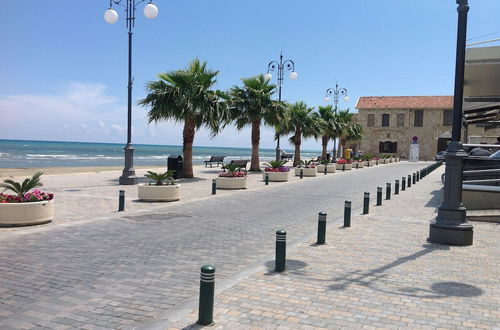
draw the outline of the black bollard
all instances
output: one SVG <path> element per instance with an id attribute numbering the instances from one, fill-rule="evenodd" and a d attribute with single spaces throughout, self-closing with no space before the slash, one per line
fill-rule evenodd
<path id="1" fill-rule="evenodd" d="M 386 200 L 390 200 L 391 198 L 391 183 L 386 183 Z"/>
<path id="2" fill-rule="evenodd" d="M 395 182 L 395 186 L 394 195 L 398 195 L 399 193 L 399 180 L 396 179 Z"/>
<path id="3" fill-rule="evenodd" d="M 278 272 L 282 272 L 285 270 L 286 260 L 286 231 L 282 230 L 277 230 L 276 233 L 276 241 L 275 262 L 275 271 Z"/>
<path id="4" fill-rule="evenodd" d="M 267 171 L 265 174 L 265 185 L 269 185 L 269 174 Z"/>
<path id="5" fill-rule="evenodd" d="M 415 185 L 416 183 L 416 175 L 414 172 L 412 175 L 412 184 Z"/>
<path id="6" fill-rule="evenodd" d="M 402 177 L 402 183 L 401 190 L 404 191 L 406 187 L 406 178 L 404 177 Z"/>
<path id="7" fill-rule="evenodd" d="M 118 211 L 124 211 L 125 205 L 125 192 L 124 190 L 120 190 L 119 193 L 119 206 Z"/>
<path id="8" fill-rule="evenodd" d="M 368 192 L 364 192 L 364 196 L 363 209 L 363 214 L 368 214 L 369 212 L 369 205 L 370 193 Z"/>
<path id="9" fill-rule="evenodd" d="M 318 221 L 318 226 L 317 243 L 318 245 L 325 244 L 326 230 L 326 218 L 327 214 L 324 212 L 319 212 Z"/>
<path id="10" fill-rule="evenodd" d="M 325 164 L 324 167 L 324 175 L 327 175 L 327 166 L 329 165 Z"/>
<path id="11" fill-rule="evenodd" d="M 345 164 L 343 164 L 342 171 L 345 171 Z"/>
<path id="12" fill-rule="evenodd" d="M 212 195 L 215 195 L 216 193 L 216 179 L 213 179 L 212 182 Z"/>
<path id="13" fill-rule="evenodd" d="M 303 179 L 303 170 L 304 169 L 300 168 L 300 179 Z"/>
<path id="14" fill-rule="evenodd" d="M 344 214 L 344 227 L 350 227 L 351 223 L 351 201 L 345 201 Z"/>
<path id="15" fill-rule="evenodd" d="M 416 174 L 416 181 L 419 182 L 420 178 L 420 171 L 417 171 Z"/>
<path id="16" fill-rule="evenodd" d="M 410 188 L 412 183 L 411 179 L 412 179 L 411 175 L 408 175 L 407 183 L 407 187 Z"/>
<path id="17" fill-rule="evenodd" d="M 199 314 L 198 319 L 196 323 L 200 325 L 212 325 L 213 323 L 214 296 L 215 276 L 215 267 L 208 265 L 201 266 L 200 281 L 199 304 Z"/>
<path id="18" fill-rule="evenodd" d="M 377 201 L 376 205 L 378 206 L 381 206 L 382 204 L 382 187 L 377 187 Z"/>

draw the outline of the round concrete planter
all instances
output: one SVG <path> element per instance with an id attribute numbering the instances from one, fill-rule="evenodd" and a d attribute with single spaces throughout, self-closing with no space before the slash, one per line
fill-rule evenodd
<path id="1" fill-rule="evenodd" d="M 356 169 L 364 168 L 364 161 L 356 161 L 352 163 L 353 168 L 358 168 Z"/>
<path id="2" fill-rule="evenodd" d="M 152 185 L 144 184 L 142 185 L 138 185 L 138 197 L 140 200 L 152 202 L 165 202 L 176 201 L 180 199 L 180 184 L 168 185 Z"/>
<path id="3" fill-rule="evenodd" d="M 266 178 L 266 175 L 268 175 L 269 181 L 272 182 L 283 182 L 288 181 L 289 175 L 289 171 L 285 172 L 264 172 L 263 175 L 263 180 L 267 179 Z"/>
<path id="4" fill-rule="evenodd" d="M 48 223 L 53 219 L 53 200 L 48 201 L 33 202 L 17 203 L 0 203 L 0 226 L 4 227 L 9 226 L 27 226 Z"/>
<path id="5" fill-rule="evenodd" d="M 395 158 L 395 162 L 400 162 L 400 158 Z"/>
<path id="6" fill-rule="evenodd" d="M 365 161 L 365 164 L 364 165 L 368 167 L 370 166 L 374 166 L 375 164 L 376 163 L 372 160 L 368 161 Z"/>
<path id="7" fill-rule="evenodd" d="M 317 168 L 316 167 L 312 168 L 297 168 L 299 167 L 295 168 L 295 176 L 300 176 L 300 171 L 303 170 L 303 176 L 306 177 L 312 177 L 316 176 L 317 172 Z"/>
<path id="8" fill-rule="evenodd" d="M 381 159 L 380 161 L 379 159 L 379 164 L 388 164 L 389 162 L 389 160 L 387 159 Z"/>
<path id="9" fill-rule="evenodd" d="M 217 177 L 216 180 L 216 185 L 217 189 L 246 189 L 247 185 L 247 178 L 245 177 Z"/>
<path id="10" fill-rule="evenodd" d="M 352 168 L 352 163 L 350 164 L 342 164 L 336 163 L 336 169 L 339 170 L 351 170 Z"/>
<path id="11" fill-rule="evenodd" d="M 382 160 L 378 159 L 379 160 L 373 160 L 374 165 L 378 165 L 381 164 Z"/>
<path id="12" fill-rule="evenodd" d="M 327 173 L 335 173 L 336 168 L 334 163 L 326 165 L 327 167 Z M 317 167 L 317 173 L 324 173 L 325 168 L 325 165 L 319 165 Z"/>

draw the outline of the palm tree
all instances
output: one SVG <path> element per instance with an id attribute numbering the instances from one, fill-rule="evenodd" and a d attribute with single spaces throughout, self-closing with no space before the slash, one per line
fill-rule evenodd
<path id="1" fill-rule="evenodd" d="M 270 99 L 272 95 L 275 91 L 277 86 L 272 84 L 261 74 L 250 78 L 242 79 L 243 87 L 233 86 L 230 91 L 231 101 L 231 117 L 235 120 L 237 129 L 240 130 L 247 125 L 251 125 L 251 135 L 252 153 L 250 171 L 260 171 L 259 151 L 260 137 L 260 128 L 261 124 L 273 126 L 283 120 L 284 114 L 284 107 L 278 102 Z"/>
<path id="2" fill-rule="evenodd" d="M 361 141 L 363 130 L 361 125 L 357 123 L 352 123 L 349 128 L 348 134 L 346 138 L 346 141 L 355 142 Z"/>
<path id="3" fill-rule="evenodd" d="M 338 135 L 340 139 L 340 144 L 343 148 L 339 148 L 339 154 L 338 152 L 339 157 L 342 157 L 342 153 L 345 149 L 346 141 L 355 141 L 361 139 L 362 129 L 360 125 L 352 122 L 353 113 L 349 113 L 349 109 L 348 109 L 337 112 L 338 119 L 341 124 L 340 134 Z"/>
<path id="4" fill-rule="evenodd" d="M 325 159 L 327 158 L 327 144 L 331 139 L 335 140 L 341 130 L 341 122 L 339 122 L 339 118 L 334 110 L 332 105 L 325 106 L 318 106 L 318 112 L 323 124 L 322 129 L 322 133 L 321 137 L 322 141 L 322 158 Z M 332 156 L 335 157 L 335 155 Z"/>
<path id="5" fill-rule="evenodd" d="M 286 123 L 282 124 L 279 130 L 290 133 L 294 132 L 294 135 L 289 138 L 290 143 L 294 144 L 295 148 L 294 161 L 293 165 L 296 166 L 300 164 L 300 148 L 303 136 L 304 138 L 313 137 L 319 137 L 321 133 L 321 129 L 323 125 L 322 119 L 319 117 L 318 113 L 314 112 L 314 108 L 309 108 L 304 102 L 300 101 L 288 106 L 289 108 L 288 119 Z"/>
<path id="6" fill-rule="evenodd" d="M 40 182 L 40 178 L 43 172 L 36 172 L 31 178 L 27 178 L 21 183 L 14 181 L 10 179 L 5 179 L 3 182 L 5 183 L 0 183 L 0 187 L 5 189 L 10 190 L 17 194 L 20 198 L 21 197 L 32 189 L 42 186 L 42 183 Z"/>
<path id="7" fill-rule="evenodd" d="M 148 113 L 149 123 L 172 119 L 176 122 L 184 122 L 183 135 L 183 150 L 184 160 L 183 167 L 184 177 L 193 178 L 192 155 L 192 148 L 196 130 L 203 126 L 208 128 L 214 136 L 223 129 L 229 118 L 229 114 L 227 106 L 227 96 L 222 92 L 213 89 L 218 71 L 213 71 L 206 68 L 206 62 L 201 63 L 197 58 L 189 64 L 188 68 L 158 74 L 159 80 L 147 83 L 148 95 L 143 99 L 139 101 L 140 105 L 151 107 Z"/>

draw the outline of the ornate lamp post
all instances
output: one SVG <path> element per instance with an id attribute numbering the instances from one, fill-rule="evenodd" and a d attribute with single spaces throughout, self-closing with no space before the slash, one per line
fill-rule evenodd
<path id="1" fill-rule="evenodd" d="M 348 94 L 347 89 L 343 88 L 339 88 L 338 83 L 336 83 L 335 88 L 336 89 L 328 88 L 326 92 L 324 99 L 325 102 L 329 102 L 330 98 L 329 96 L 333 94 L 334 98 L 335 111 L 337 110 L 339 98 L 340 94 L 341 95 L 345 97 L 343 98 L 345 102 L 349 101 L 349 96 L 346 94 Z"/>
<path id="2" fill-rule="evenodd" d="M 106 10 L 104 14 L 104 20 L 111 25 L 118 21 L 118 13 L 113 9 L 113 5 L 121 5 L 125 8 L 126 18 L 126 26 L 128 30 L 128 109 L 127 143 L 124 148 L 125 152 L 125 166 L 123 170 L 122 175 L 119 179 L 119 185 L 132 185 L 137 183 L 137 179 L 133 165 L 133 154 L 134 148 L 131 143 L 132 119 L 132 88 L 133 84 L 132 71 L 132 41 L 133 29 L 135 21 L 135 11 L 138 4 L 147 1 L 145 0 L 109 0 L 109 9 Z M 150 1 L 144 8 L 144 15 L 150 19 L 156 18 L 158 14 L 158 7 Z"/>
<path id="3" fill-rule="evenodd" d="M 429 237 L 430 241 L 443 244 L 464 246 L 473 244 L 473 228 L 466 218 L 466 210 L 462 202 L 462 182 L 463 160 L 467 155 L 463 149 L 460 141 L 461 135 L 464 75 L 467 21 L 467 14 L 469 9 L 468 0 L 457 0 L 458 22 L 454 95 L 452 135 L 452 140 L 447 149 L 446 161 L 444 193 L 443 201 L 439 208 L 437 217 L 430 225 L 430 232 Z"/>
<path id="4" fill-rule="evenodd" d="M 282 86 L 284 79 L 284 71 L 291 71 L 289 78 L 293 80 L 297 79 L 298 75 L 295 71 L 295 63 L 291 60 L 287 60 L 283 61 L 283 56 L 281 52 L 279 62 L 275 61 L 271 61 L 268 65 L 267 74 L 266 72 L 265 78 L 270 81 L 272 77 L 271 71 L 277 71 L 278 78 L 278 99 L 281 103 L 281 96 Z M 280 138 L 278 134 L 277 135 L 276 160 L 280 160 L 281 156 L 280 143 Z"/>

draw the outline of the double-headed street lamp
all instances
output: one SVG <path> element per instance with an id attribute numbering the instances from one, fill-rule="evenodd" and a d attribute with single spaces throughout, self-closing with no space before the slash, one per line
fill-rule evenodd
<path id="1" fill-rule="evenodd" d="M 328 88 L 326 92 L 324 99 L 325 102 L 329 102 L 330 98 L 329 96 L 333 94 L 334 98 L 335 111 L 337 110 L 339 98 L 340 94 L 341 95 L 345 97 L 343 98 L 345 102 L 349 101 L 348 93 L 346 88 L 339 88 L 338 83 L 336 83 L 335 88 L 336 89 Z"/>
<path id="2" fill-rule="evenodd" d="M 123 170 L 122 175 L 119 179 L 119 185 L 132 185 L 137 183 L 137 179 L 133 165 L 133 154 L 134 148 L 131 143 L 132 119 L 132 87 L 133 83 L 132 72 L 132 41 L 133 29 L 135 21 L 135 11 L 138 4 L 147 1 L 145 0 L 109 0 L 109 9 L 106 10 L 104 14 L 104 20 L 111 25 L 118 21 L 118 15 L 117 11 L 113 9 L 113 5 L 121 5 L 125 8 L 126 18 L 126 26 L 128 29 L 128 109 L 127 142 L 124 148 L 125 152 L 125 166 Z M 144 14 L 147 18 L 152 19 L 156 18 L 158 14 L 158 7 L 150 1 L 144 8 Z"/>
<path id="3" fill-rule="evenodd" d="M 268 65 L 267 74 L 266 72 L 265 79 L 271 81 L 272 77 L 271 71 L 277 71 L 278 77 L 278 99 L 281 103 L 281 94 L 282 86 L 284 79 L 284 71 L 291 71 L 289 78 L 293 80 L 297 79 L 298 75 L 295 71 L 295 63 L 291 60 L 287 60 L 283 61 L 283 56 L 281 52 L 279 62 L 275 61 L 271 61 Z M 280 143 L 280 137 L 278 133 L 277 136 L 276 160 L 280 160 L 281 156 Z"/>

